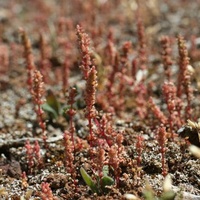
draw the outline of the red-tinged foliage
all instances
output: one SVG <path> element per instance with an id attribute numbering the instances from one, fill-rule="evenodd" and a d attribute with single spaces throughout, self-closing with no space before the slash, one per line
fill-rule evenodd
<path id="1" fill-rule="evenodd" d="M 162 172 L 163 176 L 166 176 L 167 174 L 167 169 L 165 156 L 166 152 L 166 141 L 167 143 L 166 134 L 167 136 L 165 128 L 162 124 L 158 129 L 157 132 L 157 138 L 160 148 L 161 157 L 163 158 L 161 158 L 162 162 Z"/>
<path id="2" fill-rule="evenodd" d="M 71 134 L 67 131 L 65 131 L 64 134 L 63 139 L 63 143 L 65 150 L 65 163 L 66 171 L 71 174 L 72 179 L 75 181 L 76 175 L 74 163 L 74 148 L 71 137 L 70 136 Z"/>
<path id="3" fill-rule="evenodd" d="M 73 120 L 73 118 L 76 113 L 75 109 L 73 109 L 73 104 L 75 103 L 76 89 L 74 88 L 70 88 L 68 99 L 68 103 L 70 106 L 69 111 L 68 109 L 66 113 L 69 115 L 70 119 L 70 126 L 69 131 L 71 136 L 71 140 L 73 145 L 74 151 L 75 149 L 75 143 L 74 138 L 75 132 L 75 128 Z"/>
<path id="4" fill-rule="evenodd" d="M 170 38 L 168 36 L 165 36 L 161 37 L 160 41 L 162 45 L 163 50 L 161 54 L 162 55 L 163 63 L 165 74 L 166 77 L 169 82 L 171 78 L 172 73 L 171 70 L 171 69 L 173 62 L 171 57 L 172 51 L 171 47 L 170 46 Z"/>
<path id="5" fill-rule="evenodd" d="M 41 166 L 43 161 L 42 160 L 40 149 L 40 147 L 38 141 L 36 141 L 34 145 L 31 145 L 28 139 L 25 144 L 27 159 L 27 163 L 28 167 L 27 165 L 30 174 L 33 173 L 34 169 L 39 169 Z"/>
<path id="6" fill-rule="evenodd" d="M 47 148 L 48 144 L 47 146 L 46 125 L 46 124 L 44 120 L 43 119 L 43 114 L 44 112 L 42 108 L 42 103 L 43 105 L 45 101 L 44 98 L 44 92 L 45 94 L 44 86 L 43 77 L 40 72 L 41 71 L 35 70 L 34 73 L 33 77 L 32 94 L 32 98 L 35 106 L 35 110 L 37 117 L 39 125 L 42 130 L 42 134 L 45 147 Z"/>
<path id="7" fill-rule="evenodd" d="M 50 78 L 49 79 L 50 70 L 51 66 L 49 58 L 50 56 L 49 47 L 48 49 L 47 43 L 45 37 L 43 33 L 40 33 L 40 42 L 39 40 L 40 44 L 40 69 L 42 76 L 43 74 L 43 79 L 45 83 L 48 83 Z"/>
<path id="8" fill-rule="evenodd" d="M 54 196 L 53 195 L 52 191 L 49 185 L 49 183 L 42 182 L 41 185 L 41 192 L 40 196 L 42 200 L 55 200 Z"/>
<path id="9" fill-rule="evenodd" d="M 24 56 L 26 60 L 27 76 L 27 82 L 29 89 L 29 90 L 32 95 L 33 85 L 32 87 L 33 83 L 33 75 L 34 71 L 36 68 L 34 62 L 32 51 L 30 39 L 28 37 L 26 32 L 22 29 L 19 30 L 21 35 L 24 48 Z"/>
<path id="10" fill-rule="evenodd" d="M 1 133 L 0 146 L 1 155 L 0 162 L 0 169 L 3 185 L 9 193 L 4 199 L 35 198 L 47 200 L 64 199 L 124 199 L 124 194 L 133 193 L 140 199 L 147 178 L 160 194 L 161 179 L 168 173 L 172 175 L 174 185 L 188 184 L 198 195 L 198 162 L 188 153 L 185 141 L 178 137 L 177 130 L 183 138 L 198 145 L 198 134 L 200 128 L 196 122 L 191 122 L 184 126 L 187 119 L 199 119 L 199 92 L 193 88 L 200 85 L 198 54 L 198 35 L 193 36 L 191 43 L 186 43 L 182 36 L 178 36 L 176 45 L 175 33 L 183 33 L 187 41 L 192 31 L 186 32 L 184 26 L 191 25 L 190 17 L 194 25 L 197 20 L 184 14 L 185 5 L 192 6 L 195 11 L 197 6 L 193 2 L 172 1 L 88 0 L 60 1 L 58 4 L 55 0 L 45 1 L 36 0 L 32 1 L 16 0 L 11 3 L 1 2 L 0 27 L 1 38 L 0 51 L 0 87 L 1 91 L 0 100 L 0 129 Z M 16 36 L 16 21 L 28 31 L 20 30 L 22 45 Z M 45 100 L 46 88 L 51 90 L 53 94 Z M 173 12 L 177 9 L 176 3 L 181 2 L 182 12 Z M 81 177 L 80 171 L 81 167 L 85 169 L 85 178 Z M 176 26 L 171 27 L 171 22 L 176 17 Z M 20 181 L 21 171 L 27 172 L 27 177 L 24 172 Z M 195 33 L 200 32 L 196 25 Z M 24 47 L 24 60 L 21 52 Z M 25 149 L 21 148 L 26 140 Z M 183 19 L 178 27 L 179 19 Z M 36 114 L 32 115 L 33 111 L 33 106 Z M 176 16 L 181 13 L 181 18 Z M 41 190 L 37 187 L 41 184 Z M 191 61 L 188 55 L 192 56 Z"/>
<path id="11" fill-rule="evenodd" d="M 150 97 L 149 100 L 149 107 L 152 111 L 155 116 L 160 122 L 160 123 L 165 124 L 167 123 L 167 118 L 157 105 L 155 104 L 152 97 Z"/>
<path id="12" fill-rule="evenodd" d="M 187 48 L 186 47 L 185 42 L 182 36 L 178 36 L 178 41 L 179 59 L 179 74 L 177 90 L 177 96 L 180 97 L 181 97 L 183 89 L 187 99 L 187 104 L 185 108 L 185 119 L 191 119 L 192 112 L 191 103 L 193 99 L 193 89 L 191 85 L 191 77 L 193 73 L 194 72 L 192 67 L 190 66 Z"/>
<path id="13" fill-rule="evenodd" d="M 83 73 L 84 78 L 86 81 L 89 75 L 90 70 L 92 63 L 91 56 L 90 43 L 90 39 L 88 35 L 88 34 L 85 33 L 83 29 L 80 25 L 77 25 L 77 30 L 78 44 L 81 54 L 81 63 L 80 67 Z"/>

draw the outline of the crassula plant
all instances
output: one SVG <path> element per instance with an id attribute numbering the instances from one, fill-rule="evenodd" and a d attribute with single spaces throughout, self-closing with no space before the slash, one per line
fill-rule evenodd
<path id="1" fill-rule="evenodd" d="M 199 100 L 200 77 L 199 62 L 199 38 L 198 17 L 193 16 L 193 10 L 198 12 L 199 7 L 195 1 L 165 1 L 93 0 L 83 1 L 79 0 L 69 1 L 33 1 L 17 0 L 1 2 L 2 11 L 0 15 L 0 150 L 0 199 L 40 199 L 44 200 L 69 199 L 132 199 L 159 200 L 188 199 L 184 192 L 177 192 L 181 187 L 189 193 L 194 193 L 196 199 L 200 193 L 199 186 L 199 149 L 200 145 Z M 192 30 L 193 25 L 195 36 L 190 37 Z M 188 13 L 192 6 L 192 14 Z M 171 181 L 170 176 L 173 180 L 173 188 Z M 16 27 L 22 27 L 17 31 Z M 190 30 L 186 30 L 187 25 Z"/>

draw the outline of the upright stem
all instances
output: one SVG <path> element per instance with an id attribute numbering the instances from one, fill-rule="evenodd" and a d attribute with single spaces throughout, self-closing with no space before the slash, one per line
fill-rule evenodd
<path id="1" fill-rule="evenodd" d="M 93 133 L 92 122 L 92 117 L 91 119 L 89 116 L 88 121 L 89 125 L 88 123 L 89 128 L 90 142 L 89 140 L 90 146 L 91 147 L 92 147 L 92 143 L 94 139 L 93 137 Z"/>

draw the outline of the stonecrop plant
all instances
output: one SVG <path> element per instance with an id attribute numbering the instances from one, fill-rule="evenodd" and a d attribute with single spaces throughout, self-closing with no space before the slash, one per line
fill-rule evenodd
<path id="1" fill-rule="evenodd" d="M 0 102 L 0 158 L 0 199 L 40 199 L 45 200 L 92 199 L 164 200 L 199 198 L 200 136 L 200 126 L 199 117 L 200 109 L 199 96 L 200 81 L 198 37 L 189 38 L 185 32 L 178 30 L 169 32 L 161 29 L 168 27 L 170 23 L 158 22 L 164 20 L 171 20 L 167 13 L 173 14 L 178 7 L 175 2 L 169 1 L 151 1 L 107 0 L 42 1 L 38 0 L 32 1 L 18 0 L 7 3 L 0 2 L 5 10 L 0 16 Z M 14 26 L 15 22 L 19 23 L 18 31 L 10 31 L 9 26 Z M 188 5 L 187 1 L 178 0 L 185 9 Z M 181 27 L 190 22 L 186 18 Z M 153 22 L 158 23 L 154 27 Z"/>

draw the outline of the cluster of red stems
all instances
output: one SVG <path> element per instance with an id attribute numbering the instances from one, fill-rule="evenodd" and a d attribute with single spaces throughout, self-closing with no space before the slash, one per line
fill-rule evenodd
<path id="1" fill-rule="evenodd" d="M 103 176 L 102 172 L 103 166 L 107 164 L 113 171 L 117 185 L 119 184 L 120 172 L 120 164 L 123 160 L 124 150 L 123 142 L 124 138 L 124 132 L 117 132 L 113 127 L 111 114 L 116 113 L 120 116 L 122 112 L 120 111 L 125 111 L 126 95 L 127 90 L 131 92 L 134 97 L 134 101 L 136 105 L 136 112 L 142 120 L 148 115 L 147 109 L 150 108 L 155 117 L 159 122 L 157 130 L 157 140 L 160 147 L 160 151 L 162 158 L 162 175 L 167 176 L 167 169 L 165 157 L 166 149 L 166 143 L 168 139 L 174 140 L 175 132 L 187 119 L 191 119 L 192 108 L 191 107 L 191 102 L 193 98 L 193 90 L 191 84 L 191 77 L 192 73 L 185 42 L 182 36 L 178 36 L 179 64 L 179 76 L 177 82 L 177 87 L 173 81 L 171 68 L 173 64 L 171 45 L 169 37 L 165 36 L 161 38 L 162 52 L 162 59 L 166 81 L 162 86 L 162 93 L 167 106 L 168 114 L 163 113 L 161 108 L 157 106 L 152 97 L 149 97 L 148 84 L 146 80 L 146 72 L 148 69 L 148 58 L 147 45 L 142 20 L 138 18 L 137 28 L 138 30 L 138 53 L 129 64 L 129 52 L 133 51 L 131 42 L 124 42 L 120 53 L 116 50 L 112 30 L 108 36 L 108 41 L 105 50 L 107 56 L 104 63 L 109 66 L 109 72 L 108 81 L 105 88 L 97 93 L 98 82 L 96 60 L 94 60 L 94 54 L 91 50 L 90 43 L 90 39 L 81 26 L 77 24 L 78 47 L 81 55 L 80 68 L 86 83 L 84 96 L 85 104 L 85 116 L 88 122 L 88 127 L 89 133 L 87 138 L 90 148 L 89 152 L 92 160 L 93 169 L 98 172 L 99 177 Z M 44 37 L 42 33 L 40 38 L 41 58 L 41 71 L 37 70 L 34 61 L 30 42 L 25 31 L 20 29 L 22 37 L 24 48 L 28 78 L 27 82 L 34 106 L 40 128 L 41 128 L 45 148 L 48 149 L 46 124 L 43 115 L 42 105 L 44 101 L 45 94 L 44 83 L 48 82 L 48 72 L 49 63 L 46 51 Z M 64 132 L 63 141 L 65 149 L 65 164 L 67 172 L 70 173 L 76 187 L 76 169 L 74 163 L 75 151 L 81 146 L 80 142 L 75 136 L 75 131 L 74 118 L 76 111 L 74 107 L 76 92 L 76 88 L 69 88 L 69 53 L 66 53 L 63 68 L 63 91 L 69 90 L 67 103 L 71 107 L 67 112 L 69 119 L 69 129 Z M 40 147 L 37 141 L 33 147 L 27 140 L 26 145 L 28 167 L 30 171 L 35 167 L 37 163 L 42 163 L 40 152 Z M 142 150 L 144 146 L 144 142 L 142 136 L 138 136 L 136 146 L 138 156 L 137 161 L 138 167 L 142 165 Z M 42 183 L 41 188 L 43 194 L 42 199 L 51 199 L 53 196 L 48 183 Z M 106 113 L 99 115 L 95 107 L 96 101 Z M 60 29 L 62 29 L 62 24 L 67 22 L 60 21 Z M 66 52 L 68 52 L 71 47 L 67 45 Z M 187 105 L 184 105 L 184 97 L 187 101 Z"/>

